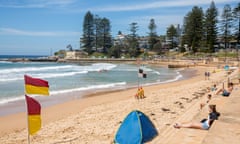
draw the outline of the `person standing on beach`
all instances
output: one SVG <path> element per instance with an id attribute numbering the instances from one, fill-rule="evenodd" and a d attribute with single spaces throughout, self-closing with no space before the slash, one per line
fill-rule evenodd
<path id="1" fill-rule="evenodd" d="M 144 93 L 144 91 L 142 87 L 140 87 L 140 97 L 141 99 L 145 98 Z"/>
<path id="2" fill-rule="evenodd" d="M 208 74 L 207 72 L 204 73 L 205 77 L 205 80 L 207 80 Z"/>
<path id="3" fill-rule="evenodd" d="M 210 80 L 210 72 L 207 72 L 207 79 Z"/>

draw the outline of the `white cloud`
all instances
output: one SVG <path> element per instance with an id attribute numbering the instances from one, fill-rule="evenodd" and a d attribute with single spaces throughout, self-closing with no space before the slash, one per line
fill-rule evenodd
<path id="1" fill-rule="evenodd" d="M 1 1 L 0 3 L 0 7 L 11 8 L 39 8 L 56 7 L 63 7 L 67 6 L 76 2 L 76 0 L 20 0 L 22 1 L 17 0 L 14 0 L 10 1 Z"/>
<path id="2" fill-rule="evenodd" d="M 163 1 L 151 2 L 153 3 L 146 1 L 146 3 L 145 3 L 130 5 L 129 4 L 123 5 L 120 6 L 120 5 L 115 6 L 115 5 L 103 7 L 97 8 L 92 8 L 96 11 L 103 11 L 101 12 L 114 11 L 112 12 L 117 11 L 115 12 L 122 11 L 131 11 L 142 10 L 158 8 L 178 7 L 190 6 L 199 5 L 208 5 L 210 4 L 212 0 L 176 0 L 165 0 L 167 1 Z M 238 2 L 238 0 L 214 0 L 215 4 L 227 3 L 234 2 Z"/>
<path id="3" fill-rule="evenodd" d="M 24 36 L 50 36 L 54 37 L 65 36 L 79 36 L 82 34 L 79 32 L 74 32 L 60 31 L 56 32 L 42 31 L 30 31 L 20 30 L 12 28 L 0 28 L 0 35 L 9 35 Z"/>

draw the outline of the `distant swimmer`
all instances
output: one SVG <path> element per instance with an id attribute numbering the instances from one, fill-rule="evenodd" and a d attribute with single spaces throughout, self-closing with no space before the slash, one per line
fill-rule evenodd
<path id="1" fill-rule="evenodd" d="M 100 69 L 99 72 L 107 72 L 107 70 L 105 69 Z"/>

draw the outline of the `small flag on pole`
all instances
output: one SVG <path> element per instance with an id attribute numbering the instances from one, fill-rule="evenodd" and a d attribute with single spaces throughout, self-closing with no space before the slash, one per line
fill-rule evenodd
<path id="1" fill-rule="evenodd" d="M 28 131 L 30 135 L 32 135 L 36 133 L 41 127 L 41 104 L 40 106 L 39 102 L 32 98 L 26 95 L 25 96 L 27 106 L 28 116 Z"/>
<path id="2" fill-rule="evenodd" d="M 143 73 L 143 78 L 147 78 L 147 74 L 145 73 Z"/>
<path id="3" fill-rule="evenodd" d="M 138 77 L 147 78 L 147 74 L 145 72 L 144 74 L 142 69 L 139 69 Z"/>
<path id="4" fill-rule="evenodd" d="M 25 84 L 25 92 L 28 94 L 34 94 L 49 95 L 49 88 L 48 81 L 42 80 L 43 79 L 33 78 L 29 76 L 25 75 L 24 74 Z"/>

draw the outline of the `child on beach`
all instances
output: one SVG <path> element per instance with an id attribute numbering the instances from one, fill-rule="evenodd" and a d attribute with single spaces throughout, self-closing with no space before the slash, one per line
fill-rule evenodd
<path id="1" fill-rule="evenodd" d="M 137 99 L 141 99 L 145 98 L 144 93 L 144 91 L 142 87 L 138 88 L 138 90 L 136 94 L 135 95 L 136 100 Z"/>
<path id="2" fill-rule="evenodd" d="M 139 91 L 140 97 L 141 99 L 145 98 L 144 93 L 144 91 L 142 87 L 140 87 L 140 93 Z"/>
<path id="3" fill-rule="evenodd" d="M 213 122 L 215 121 L 213 120 L 217 120 L 220 115 L 216 110 L 216 105 L 209 105 L 209 114 L 207 119 L 204 119 L 200 122 L 196 122 L 180 123 L 176 123 L 174 126 L 174 128 L 193 128 L 197 129 L 208 130 Z"/>
<path id="4" fill-rule="evenodd" d="M 212 92 L 216 91 L 217 89 L 216 85 L 215 83 L 211 89 Z"/>
<path id="5" fill-rule="evenodd" d="M 138 88 L 136 95 L 135 93 L 135 98 L 137 99 L 141 98 L 139 97 L 140 93 L 140 88 Z"/>

